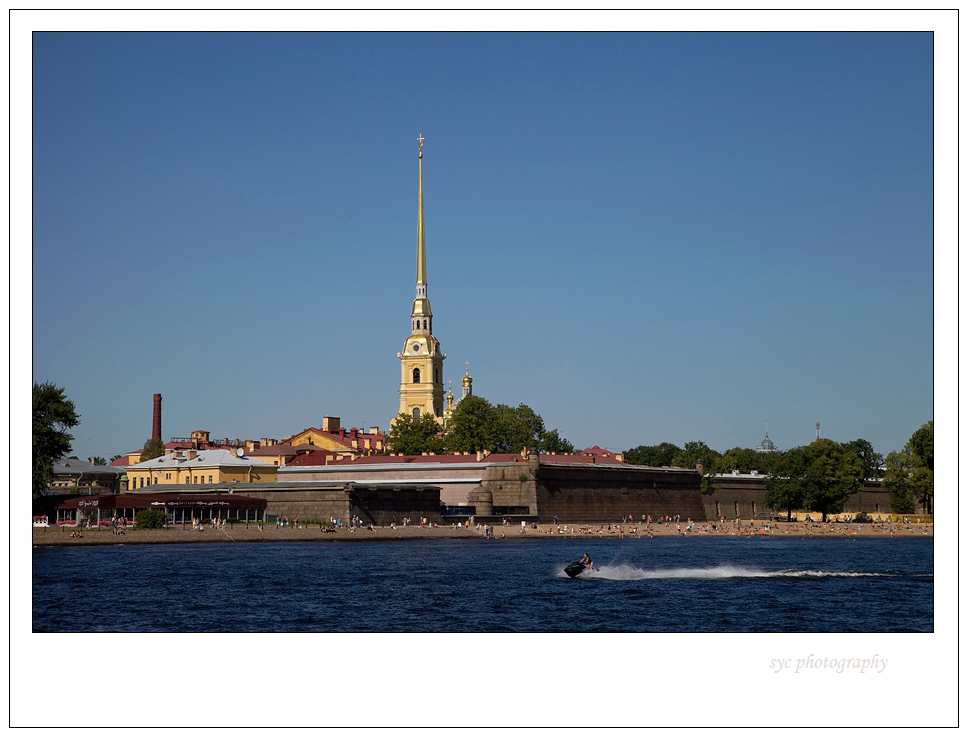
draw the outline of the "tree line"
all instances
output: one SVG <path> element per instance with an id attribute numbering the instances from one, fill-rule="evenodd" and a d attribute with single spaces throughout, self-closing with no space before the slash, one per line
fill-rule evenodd
<path id="1" fill-rule="evenodd" d="M 503 404 L 492 404 L 483 397 L 472 395 L 461 400 L 454 409 L 445 432 L 443 426 L 433 415 L 425 414 L 416 419 L 402 412 L 392 424 L 387 434 L 388 452 L 406 454 L 473 452 L 487 450 L 496 453 L 516 453 L 525 448 L 552 453 L 574 453 L 574 445 L 559 435 L 558 429 L 546 430 L 543 418 L 527 405 L 523 404 L 513 407 Z"/>
<path id="2" fill-rule="evenodd" d="M 715 492 L 714 474 L 726 474 L 736 470 L 746 474 L 754 470 L 766 476 L 764 503 L 772 509 L 787 511 L 788 519 L 794 509 L 807 509 L 820 513 L 825 521 L 828 515 L 842 512 L 847 499 L 853 494 L 862 492 L 866 480 L 882 478 L 883 488 L 890 492 L 890 511 L 899 514 L 914 513 L 919 507 L 926 513 L 931 509 L 933 496 L 933 421 L 929 421 L 914 432 L 902 451 L 889 453 L 886 459 L 875 451 L 871 443 L 863 439 L 840 443 L 827 439 L 819 439 L 810 444 L 779 452 L 762 453 L 750 448 L 735 447 L 721 454 L 700 441 L 687 442 L 682 448 L 667 442 L 651 446 L 638 446 L 625 451 L 625 458 L 630 464 L 694 468 L 701 463 L 703 471 L 702 492 L 707 494 Z"/>

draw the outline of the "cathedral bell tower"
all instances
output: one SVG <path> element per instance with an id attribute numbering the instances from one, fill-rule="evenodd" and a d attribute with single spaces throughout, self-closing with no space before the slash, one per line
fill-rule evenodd
<path id="1" fill-rule="evenodd" d="M 433 335 L 432 326 L 433 315 L 427 293 L 427 278 L 422 178 L 423 136 L 418 136 L 418 180 L 419 184 L 418 207 L 416 293 L 411 312 L 411 332 L 404 345 L 403 352 L 398 354 L 401 364 L 401 378 L 399 412 L 417 419 L 429 413 L 441 421 L 444 415 L 443 359 L 447 357 L 441 353 L 440 344 Z"/>

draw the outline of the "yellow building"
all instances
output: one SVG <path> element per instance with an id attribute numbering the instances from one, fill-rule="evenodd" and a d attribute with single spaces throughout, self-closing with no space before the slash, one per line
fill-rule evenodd
<path id="1" fill-rule="evenodd" d="M 348 430 L 340 426 L 340 417 L 324 417 L 321 428 L 308 428 L 284 440 L 282 443 L 292 447 L 304 445 L 309 445 L 324 450 L 356 452 L 357 455 L 369 455 L 373 453 L 382 453 L 384 449 L 386 436 L 380 432 L 378 427 L 371 426 L 368 433 L 354 427 Z M 268 455 L 260 454 L 260 458 Z"/>
<path id="2" fill-rule="evenodd" d="M 275 482 L 277 469 L 273 464 L 245 456 L 240 450 L 235 453 L 223 449 L 211 450 L 179 450 L 151 460 L 131 465 L 126 468 L 130 491 L 161 485 L 206 485 L 225 484 L 234 481 L 241 483 L 264 482 Z"/>
<path id="3" fill-rule="evenodd" d="M 419 140 L 418 159 L 418 227 L 416 293 L 411 312 L 411 334 L 406 340 L 402 352 L 398 354 L 401 364 L 401 376 L 399 414 L 405 414 L 417 419 L 424 415 L 429 414 L 442 421 L 444 417 L 443 361 L 446 357 L 433 333 L 433 315 L 427 293 L 427 267 L 424 228 L 424 217 L 422 175 L 422 149 L 424 140 L 422 135 Z"/>

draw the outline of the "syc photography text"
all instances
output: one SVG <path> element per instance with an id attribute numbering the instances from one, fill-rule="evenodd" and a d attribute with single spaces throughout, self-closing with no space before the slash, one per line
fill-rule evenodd
<path id="1" fill-rule="evenodd" d="M 819 670 L 835 671 L 836 673 L 853 672 L 863 673 L 868 672 L 883 673 L 887 666 L 888 660 L 876 654 L 867 658 L 833 658 L 816 656 L 811 654 L 805 658 L 787 659 L 775 658 L 770 660 L 770 668 L 774 673 L 789 672 L 797 674 L 803 672 Z"/>

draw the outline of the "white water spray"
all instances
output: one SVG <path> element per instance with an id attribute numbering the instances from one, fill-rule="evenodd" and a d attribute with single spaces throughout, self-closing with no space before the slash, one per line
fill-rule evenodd
<path id="1" fill-rule="evenodd" d="M 889 575 L 880 573 L 839 571 L 800 570 L 792 569 L 777 571 L 769 571 L 743 566 L 724 564 L 703 568 L 674 568 L 647 570 L 627 564 L 598 566 L 593 570 L 584 570 L 578 578 L 585 579 L 630 580 L 659 579 L 719 579 L 742 578 L 817 578 L 840 577 L 875 577 Z M 566 576 L 561 569 L 558 575 Z"/>

